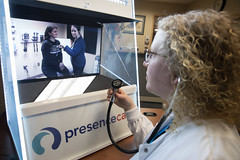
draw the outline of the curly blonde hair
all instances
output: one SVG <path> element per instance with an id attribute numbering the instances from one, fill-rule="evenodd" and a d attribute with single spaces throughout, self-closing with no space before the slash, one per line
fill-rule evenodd
<path id="1" fill-rule="evenodd" d="M 238 129 L 240 128 L 240 74 L 240 32 L 234 26 L 230 16 L 224 12 L 217 12 L 213 10 L 207 10 L 203 11 L 191 11 L 185 14 L 179 14 L 166 17 L 160 20 L 158 27 L 167 33 L 168 37 L 165 44 L 169 51 L 165 56 L 173 73 L 181 77 L 181 79 L 173 107 L 173 110 L 175 114 L 174 124 L 178 126 L 185 120 L 189 118 L 193 120 L 200 119 L 223 119 L 231 123 L 235 123 Z"/>

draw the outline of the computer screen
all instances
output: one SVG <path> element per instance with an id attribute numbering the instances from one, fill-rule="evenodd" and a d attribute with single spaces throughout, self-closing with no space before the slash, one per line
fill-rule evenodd
<path id="1" fill-rule="evenodd" d="M 11 23 L 12 35 L 14 47 L 14 53 L 16 70 L 17 80 L 20 82 L 25 82 L 37 80 L 69 78 L 74 77 L 93 75 L 99 74 L 101 45 L 101 39 L 102 29 L 101 27 L 82 25 L 78 25 L 75 21 L 71 24 L 47 21 L 11 17 Z M 78 30 L 80 30 L 80 37 L 75 38 L 71 31 L 72 25 L 77 26 Z M 49 40 L 46 36 L 46 32 L 53 39 Z M 52 32 L 51 27 L 55 29 L 55 33 Z"/>

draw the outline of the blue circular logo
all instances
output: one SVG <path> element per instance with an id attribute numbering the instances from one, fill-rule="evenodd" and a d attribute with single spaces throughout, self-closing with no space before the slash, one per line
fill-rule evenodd
<path id="1" fill-rule="evenodd" d="M 49 133 L 47 132 L 42 132 L 38 134 L 33 138 L 32 143 L 32 147 L 35 153 L 39 155 L 42 155 L 45 151 L 45 150 L 41 145 L 41 141 L 44 136 L 49 135 Z M 47 127 L 40 130 L 43 131 L 45 130 L 51 132 L 51 133 L 54 137 L 54 141 L 52 145 L 52 149 L 55 150 L 58 148 L 61 142 L 61 136 L 60 132 L 56 129 L 52 127 Z"/>

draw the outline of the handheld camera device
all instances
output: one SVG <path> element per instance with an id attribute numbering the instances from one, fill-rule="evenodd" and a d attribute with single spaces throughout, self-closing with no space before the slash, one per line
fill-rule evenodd
<path id="1" fill-rule="evenodd" d="M 111 85 L 112 85 L 113 92 L 110 102 L 114 103 L 115 98 L 115 94 L 120 87 L 122 87 L 123 83 L 120 79 L 115 79 L 117 80 L 113 80 Z"/>
<path id="2" fill-rule="evenodd" d="M 111 85 L 113 92 L 113 93 L 110 100 L 108 109 L 107 114 L 106 123 L 107 121 L 107 131 L 110 139 L 113 145 L 119 150 L 125 153 L 130 154 L 137 153 L 138 151 L 138 149 L 134 150 L 126 150 L 117 145 L 117 144 L 113 138 L 111 133 L 110 126 L 110 114 L 112 106 L 112 105 L 114 102 L 115 98 L 115 94 L 118 90 L 121 86 L 122 88 L 123 83 L 122 80 L 118 79 L 114 80 L 113 80 Z"/>

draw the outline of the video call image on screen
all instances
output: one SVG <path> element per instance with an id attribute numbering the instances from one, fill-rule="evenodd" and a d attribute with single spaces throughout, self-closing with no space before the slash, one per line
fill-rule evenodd
<path id="1" fill-rule="evenodd" d="M 71 28 L 71 24 L 65 24 L 32 20 L 23 19 L 15 18 L 11 18 L 11 25 L 14 48 L 15 65 L 16 67 L 17 80 L 22 81 L 51 78 L 50 79 L 70 77 L 83 76 L 90 75 L 99 74 L 100 60 L 101 38 L 101 28 L 85 26 L 80 26 L 80 33 L 82 37 L 80 45 L 76 43 L 72 37 Z M 47 67 L 42 63 L 43 61 L 42 45 L 44 44 L 45 38 L 44 34 L 46 29 L 48 26 L 52 26 L 57 27 L 57 35 L 54 35 L 61 44 L 55 43 L 47 42 L 44 48 L 49 47 L 44 55 L 49 54 L 49 56 L 43 56 L 46 58 L 51 58 L 44 61 L 48 61 Z M 83 44 L 85 44 L 85 49 L 84 53 L 86 61 L 85 65 L 81 74 L 77 74 L 77 69 L 81 69 L 82 65 L 80 64 L 85 60 L 76 60 L 75 55 L 69 54 L 62 49 L 61 49 L 60 45 L 64 46 L 68 45 L 70 49 L 77 51 L 77 49 L 82 49 Z M 75 62 L 70 60 L 75 58 Z M 51 61 L 50 68 L 48 65 Z M 75 49 L 74 46 L 79 46 Z M 73 68 L 76 68 L 74 73 Z M 54 76 L 49 76 L 49 74 Z M 62 71 L 65 70 L 66 72 Z"/>

